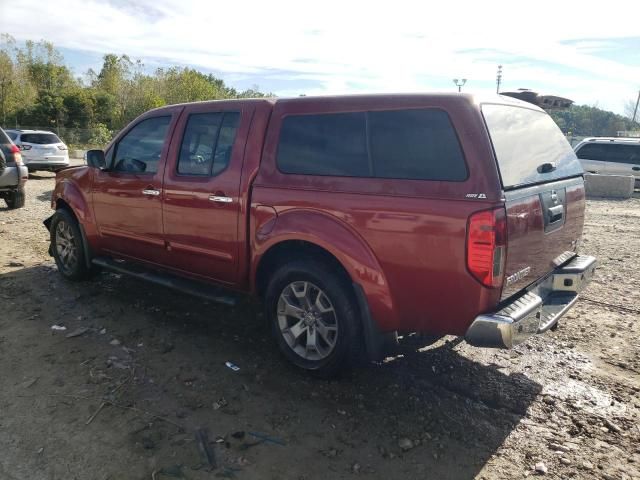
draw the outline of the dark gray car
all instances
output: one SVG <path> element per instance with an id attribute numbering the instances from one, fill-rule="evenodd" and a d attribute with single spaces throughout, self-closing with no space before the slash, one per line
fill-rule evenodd
<path id="1" fill-rule="evenodd" d="M 24 166 L 19 148 L 14 144 L 4 131 L 0 127 L 0 198 L 4 199 L 9 209 L 24 207 L 25 201 L 25 184 L 28 177 L 28 169 Z"/>

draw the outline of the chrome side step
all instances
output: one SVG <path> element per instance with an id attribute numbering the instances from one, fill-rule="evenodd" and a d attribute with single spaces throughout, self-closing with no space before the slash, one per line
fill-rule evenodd
<path id="1" fill-rule="evenodd" d="M 92 263 L 109 270 L 153 283 L 194 296 L 226 305 L 235 306 L 242 295 L 218 286 L 212 285 L 195 280 L 188 279 L 169 273 L 152 270 L 140 265 L 124 261 L 118 261 L 108 257 L 96 257 L 92 259 Z"/>

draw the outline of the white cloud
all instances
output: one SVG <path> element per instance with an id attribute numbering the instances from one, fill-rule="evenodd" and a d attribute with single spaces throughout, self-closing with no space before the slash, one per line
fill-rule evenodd
<path id="1" fill-rule="evenodd" d="M 492 90 L 497 62 L 504 63 L 505 88 L 526 87 L 570 97 L 581 103 L 596 103 L 619 112 L 640 86 L 640 65 L 631 66 L 593 55 L 606 45 L 603 40 L 638 36 L 639 2 L 628 2 L 626 9 L 591 9 L 582 2 L 537 2 L 534 6 L 514 6 L 514 2 L 463 1 L 453 2 L 396 1 L 390 2 L 331 0 L 323 2 L 257 1 L 220 2 L 192 0 L 112 0 L 106 1 L 68 0 L 53 2 L 23 0 L 19 3 L 3 1 L 0 10 L 4 30 L 19 39 L 47 39 L 62 47 L 100 52 L 126 53 L 137 58 L 160 58 L 168 62 L 215 70 L 237 77 L 264 76 L 270 72 L 286 72 L 286 78 L 318 82 L 313 91 L 275 93 L 345 93 L 357 91 L 421 91 L 454 87 L 450 78 L 465 77 L 469 80 L 465 90 Z M 25 22 L 24 12 L 36 12 Z M 566 40 L 582 40 L 567 45 Z M 467 52 L 485 48 L 485 52 Z"/>

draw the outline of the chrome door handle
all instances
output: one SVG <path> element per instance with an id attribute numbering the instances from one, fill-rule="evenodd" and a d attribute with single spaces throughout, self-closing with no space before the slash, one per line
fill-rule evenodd
<path id="1" fill-rule="evenodd" d="M 142 190 L 143 195 L 155 196 L 159 196 L 160 195 L 160 191 L 155 189 L 146 189 Z"/>
<path id="2" fill-rule="evenodd" d="M 209 198 L 210 201 L 220 203 L 230 203 L 234 200 L 230 197 L 213 195 L 210 195 Z"/>

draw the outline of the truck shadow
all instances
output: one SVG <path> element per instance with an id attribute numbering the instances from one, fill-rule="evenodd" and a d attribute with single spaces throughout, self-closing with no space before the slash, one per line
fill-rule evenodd
<path id="1" fill-rule="evenodd" d="M 484 365 L 461 353 L 453 342 L 423 351 L 408 351 L 381 364 L 357 368 L 338 380 L 317 380 L 288 366 L 280 357 L 257 305 L 247 301 L 233 308 L 212 304 L 129 278 L 104 272 L 88 283 L 66 283 L 50 263 L 0 273 L 0 302 L 7 305 L 5 320 L 0 320 L 0 331 L 10 322 L 16 327 L 42 332 L 37 340 L 40 355 L 56 356 L 57 367 L 44 360 L 33 365 L 33 376 L 46 376 L 49 369 L 73 365 L 65 382 L 69 385 L 83 385 L 86 377 L 76 372 L 81 359 L 95 359 L 93 365 L 103 365 L 116 349 L 110 342 L 113 338 L 130 349 L 130 360 L 153 384 L 139 380 L 124 389 L 128 404 L 143 407 L 148 398 L 153 397 L 155 411 L 171 412 L 181 410 L 181 415 L 171 418 L 188 426 L 207 424 L 217 436 L 257 426 L 286 440 L 287 448 L 262 445 L 251 450 L 252 471 L 262 472 L 275 463 L 291 479 L 309 474 L 308 465 L 295 459 L 312 456 L 320 471 L 342 472 L 347 464 L 358 461 L 369 478 L 474 478 L 504 443 L 543 388 L 523 374 L 505 374 L 498 365 Z M 88 331 L 79 338 L 67 339 L 58 333 L 50 334 L 53 323 L 66 326 L 68 332 L 83 327 Z M 224 415 L 209 406 L 223 394 L 230 403 Z M 110 430 L 109 415 L 123 415 L 119 412 L 104 410 L 102 428 Z M 403 451 L 397 442 L 406 436 L 411 447 Z M 235 373 L 224 366 L 230 360 L 241 368 Z M 69 443 L 70 455 L 82 446 Z M 46 418 L 55 432 L 56 417 Z M 167 433 L 166 447 L 176 451 Z M 112 448 L 111 444 L 96 443 L 96 448 Z M 204 387 L 196 391 L 192 384 L 200 382 Z M 34 415 L 50 415 L 44 410 Z"/>

